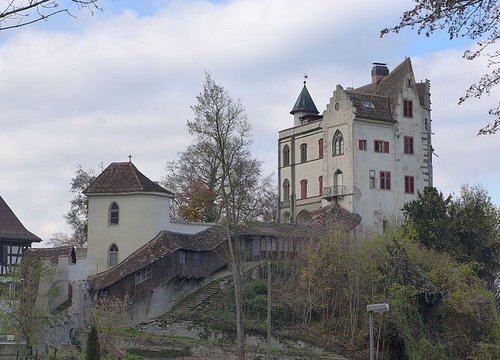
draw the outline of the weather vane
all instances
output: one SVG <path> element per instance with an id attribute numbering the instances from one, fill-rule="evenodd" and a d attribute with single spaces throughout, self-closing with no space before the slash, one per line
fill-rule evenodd
<path id="1" fill-rule="evenodd" d="M 305 85 L 308 78 L 308 75 L 306 74 L 303 75 L 304 79 L 304 85 Z"/>
<path id="2" fill-rule="evenodd" d="M 129 161 L 130 162 L 131 162 L 132 156 L 133 155 L 128 155 Z"/>

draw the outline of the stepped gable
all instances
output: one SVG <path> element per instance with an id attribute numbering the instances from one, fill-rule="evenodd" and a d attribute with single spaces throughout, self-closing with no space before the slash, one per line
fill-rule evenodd
<path id="1" fill-rule="evenodd" d="M 219 225 L 215 225 L 196 234 L 184 234 L 172 232 L 164 230 L 160 231 L 157 236 L 130 255 L 116 266 L 101 273 L 91 276 L 89 280 L 94 290 L 102 289 L 111 285 L 125 277 L 178 250 L 205 251 L 213 250 L 227 240 L 227 233 L 225 228 Z"/>
<path id="2" fill-rule="evenodd" d="M 39 237 L 27 230 L 0 195 L 0 241 L 18 240 L 28 242 L 26 243 L 39 242 L 43 241 Z"/>
<path id="3" fill-rule="evenodd" d="M 84 190 L 83 194 L 118 193 L 141 192 L 152 192 L 168 194 L 174 196 L 171 192 L 151 180 L 139 171 L 132 162 L 116 162 L 111 164 Z"/>

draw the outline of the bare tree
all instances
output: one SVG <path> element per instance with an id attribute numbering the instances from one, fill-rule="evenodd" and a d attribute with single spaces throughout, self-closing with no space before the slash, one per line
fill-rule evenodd
<path id="1" fill-rule="evenodd" d="M 98 0 L 5 0 L 0 3 L 0 31 L 10 29 L 22 27 L 44 20 L 61 13 L 65 13 L 70 16 L 75 17 L 72 12 L 73 9 L 88 9 L 92 14 L 97 10 L 101 10 L 98 6 Z"/>
<path id="2" fill-rule="evenodd" d="M 249 147 L 251 143 L 250 134 L 251 128 L 245 114 L 244 109 L 239 101 L 234 101 L 223 87 L 216 84 L 207 72 L 202 92 L 197 96 L 197 103 L 192 108 L 194 115 L 194 119 L 187 122 L 188 129 L 191 135 L 195 136 L 198 143 L 203 144 L 209 144 L 212 154 L 219 166 L 218 171 L 218 180 L 220 184 L 218 191 L 220 195 L 221 213 L 226 226 L 233 278 L 235 297 L 238 359 L 245 359 L 245 336 L 242 291 L 242 253 L 238 239 L 237 224 L 242 220 L 245 206 L 248 202 L 250 193 L 255 187 L 257 181 L 254 175 L 259 173 L 260 166 L 259 162 L 251 157 Z"/>
<path id="3" fill-rule="evenodd" d="M 131 301 L 128 295 L 122 298 L 101 295 L 99 296 L 96 295 L 93 299 L 91 318 L 92 325 L 96 327 L 98 333 L 100 346 L 102 356 L 110 353 L 115 345 L 115 341 L 126 321 Z"/>
<path id="4" fill-rule="evenodd" d="M 75 175 L 71 180 L 71 191 L 74 195 L 73 199 L 70 202 L 70 209 L 64 216 L 67 223 L 73 228 L 73 233 L 70 235 L 60 232 L 53 234 L 50 239 L 50 243 L 55 246 L 72 245 L 79 247 L 85 247 L 87 243 L 88 221 L 88 198 L 82 193 L 96 177 L 94 169 L 84 170 L 81 165 L 78 165 Z M 98 166 L 102 170 L 102 163 Z"/>
<path id="5" fill-rule="evenodd" d="M 178 209 L 178 215 L 186 220 L 193 221 L 215 222 L 224 217 L 223 194 L 222 190 L 223 168 L 218 151 L 218 145 L 211 141 L 197 136 L 195 142 L 178 154 L 178 159 L 171 161 L 167 163 L 167 173 L 162 184 L 175 192 Z M 253 221 L 257 220 L 274 221 L 277 201 L 276 190 L 273 185 L 273 174 L 261 179 L 261 162 L 250 155 L 246 144 L 243 153 L 237 150 L 233 153 L 234 157 L 230 159 L 231 165 L 233 182 L 238 182 L 239 193 L 233 199 L 239 213 L 238 218 L 243 221 Z M 230 147 L 235 145 L 229 143 Z"/>
<path id="6" fill-rule="evenodd" d="M 416 28 L 419 34 L 424 33 L 427 37 L 438 30 L 447 29 L 450 39 L 464 37 L 476 41 L 476 47 L 465 51 L 463 57 L 468 60 L 472 60 L 485 55 L 488 59 L 488 67 L 492 70 L 482 76 L 478 82 L 470 86 L 459 100 L 459 104 L 471 98 L 479 98 L 485 95 L 489 95 L 492 88 L 500 83 L 500 50 L 494 45 L 500 37 L 500 5 L 497 0 L 458 0 L 446 1 L 424 0 L 415 0 L 415 5 L 413 9 L 404 12 L 398 25 L 381 30 L 381 37 L 391 32 L 399 33 L 404 28 Z M 493 116 L 494 120 L 486 126 L 479 130 L 479 134 L 493 134 L 500 130 L 500 101 L 497 106 L 489 110 L 489 114 Z"/>

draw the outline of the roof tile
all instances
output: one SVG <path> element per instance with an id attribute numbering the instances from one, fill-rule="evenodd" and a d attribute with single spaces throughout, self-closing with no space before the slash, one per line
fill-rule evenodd
<path id="1" fill-rule="evenodd" d="M 141 192 L 158 192 L 173 195 L 172 193 L 156 183 L 152 181 L 139 171 L 132 162 L 118 162 L 110 164 L 85 190 L 83 194 L 116 193 Z"/>
<path id="2" fill-rule="evenodd" d="M 28 231 L 20 221 L 0 195 L 0 241 L 17 240 L 25 241 L 30 243 L 33 242 L 38 242 L 42 241 L 39 237 Z"/>

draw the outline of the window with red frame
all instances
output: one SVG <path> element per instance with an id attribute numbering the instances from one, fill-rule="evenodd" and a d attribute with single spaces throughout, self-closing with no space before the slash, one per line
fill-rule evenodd
<path id="1" fill-rule="evenodd" d="M 414 144 L 413 137 L 409 136 L 404 136 L 404 153 L 407 154 L 414 154 Z"/>
<path id="2" fill-rule="evenodd" d="M 374 151 L 378 153 L 389 153 L 389 142 L 380 140 L 374 140 Z"/>
<path id="3" fill-rule="evenodd" d="M 414 177 L 412 176 L 405 176 L 405 193 L 410 194 L 414 194 Z"/>
<path id="4" fill-rule="evenodd" d="M 301 199 L 303 199 L 307 198 L 307 181 L 308 180 L 304 179 L 300 181 L 301 193 Z"/>
<path id="5" fill-rule="evenodd" d="M 366 139 L 361 139 L 358 141 L 359 149 L 359 150 L 366 151 L 367 149 L 367 143 Z"/>
<path id="6" fill-rule="evenodd" d="M 403 100 L 403 116 L 406 117 L 412 118 L 413 116 L 413 110 L 412 101 L 410 100 Z"/>
<path id="7" fill-rule="evenodd" d="M 322 159 L 323 157 L 323 139 L 319 139 L 318 142 L 319 159 Z"/>
<path id="8" fill-rule="evenodd" d="M 391 173 L 386 171 L 380 171 L 380 189 L 383 190 L 390 190 L 391 188 Z"/>
<path id="9" fill-rule="evenodd" d="M 323 176 L 319 176 L 318 180 L 319 182 L 319 195 L 322 196 L 323 194 Z"/>

